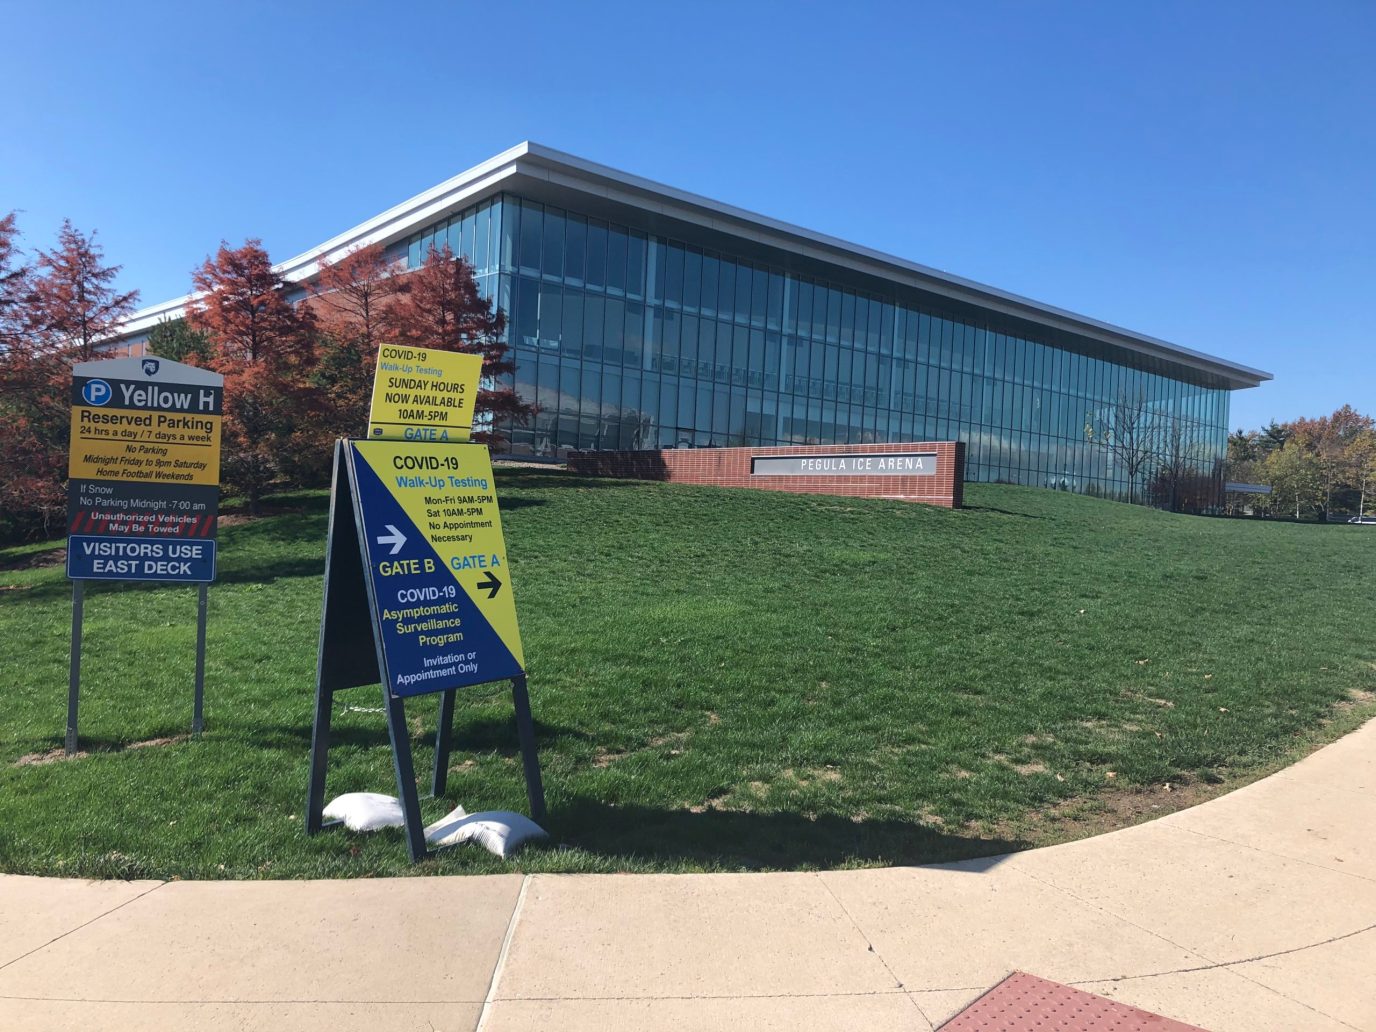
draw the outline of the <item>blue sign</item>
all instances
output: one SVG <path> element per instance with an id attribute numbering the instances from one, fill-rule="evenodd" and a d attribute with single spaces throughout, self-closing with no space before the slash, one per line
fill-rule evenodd
<path id="1" fill-rule="evenodd" d="M 78 580 L 146 580 L 185 583 L 209 583 L 215 579 L 216 545 L 215 540 L 155 539 L 136 537 L 73 535 L 68 538 L 67 577 Z"/>
<path id="2" fill-rule="evenodd" d="M 103 406 L 111 400 L 112 392 L 109 383 L 102 379 L 91 379 L 84 384 L 81 389 L 82 398 L 89 404 L 95 406 Z"/>
<path id="3" fill-rule="evenodd" d="M 350 443 L 351 463 L 384 662 L 383 680 L 393 696 L 411 696 L 515 677 L 523 673 L 510 588 L 502 588 L 508 578 L 495 493 L 464 485 L 477 481 L 490 486 L 492 474 L 486 447 L 474 445 L 430 446 L 388 441 Z M 417 475 L 410 471 L 432 463 L 454 475 Z M 446 519 L 445 511 L 464 513 L 464 519 Z"/>

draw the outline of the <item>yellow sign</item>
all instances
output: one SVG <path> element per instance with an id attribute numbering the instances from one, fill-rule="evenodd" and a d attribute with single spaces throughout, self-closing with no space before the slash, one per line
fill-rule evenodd
<path id="1" fill-rule="evenodd" d="M 379 352 L 370 407 L 368 435 L 369 440 L 397 440 L 448 443 L 466 442 L 470 438 L 482 361 L 479 355 L 383 344 Z"/>
<path id="2" fill-rule="evenodd" d="M 219 484 L 222 412 L 222 377 L 211 372 L 156 358 L 126 358 L 77 365 L 73 381 L 68 476 L 73 479 L 213 486 Z"/>
<path id="3" fill-rule="evenodd" d="M 409 695 L 519 676 L 524 662 L 489 453 L 483 445 L 426 446 L 404 441 L 350 442 L 368 564 L 392 694 Z"/>

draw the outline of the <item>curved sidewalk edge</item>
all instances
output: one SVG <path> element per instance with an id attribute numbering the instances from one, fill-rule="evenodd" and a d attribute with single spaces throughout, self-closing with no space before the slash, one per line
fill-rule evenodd
<path id="1" fill-rule="evenodd" d="M 1375 721 L 1281 773 L 1194 808 L 1122 831 L 1046 849 L 941 866 L 810 873 L 715 875 L 519 875 L 321 882 L 117 883 L 0 876 L 0 1028 L 16 1030 L 209 1028 L 322 1030 L 723 1029 L 775 1030 L 932 1029 L 1013 970 L 1022 970 L 1218 1032 L 1376 1030 L 1376 736 Z"/>

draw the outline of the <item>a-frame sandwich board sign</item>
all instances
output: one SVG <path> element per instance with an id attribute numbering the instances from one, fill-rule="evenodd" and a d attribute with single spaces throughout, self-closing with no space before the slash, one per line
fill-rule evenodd
<path id="1" fill-rule="evenodd" d="M 410 857 L 417 861 L 427 855 L 404 704 L 408 696 L 442 692 L 431 793 L 441 796 L 446 787 L 455 695 L 459 688 L 510 679 L 531 815 L 537 822 L 545 819 L 545 806 L 520 640 L 488 450 L 483 445 L 340 440 L 335 447 L 306 820 L 308 835 L 322 830 L 326 771 L 334 693 L 380 682 Z"/>

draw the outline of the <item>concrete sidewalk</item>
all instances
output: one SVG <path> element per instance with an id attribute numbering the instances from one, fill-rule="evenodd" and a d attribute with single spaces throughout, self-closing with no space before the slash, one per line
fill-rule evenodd
<path id="1" fill-rule="evenodd" d="M 828 1030 L 933 1028 L 1016 968 L 1220 1032 L 1376 1030 L 1376 721 L 1280 774 L 1206 804 L 1124 831 L 1048 849 L 938 867 L 786 874 L 431 878 L 333 882 L 113 883 L 0 877 L 0 1028 L 11 1030 L 208 1028 L 320 1030 L 619 1029 Z"/>

